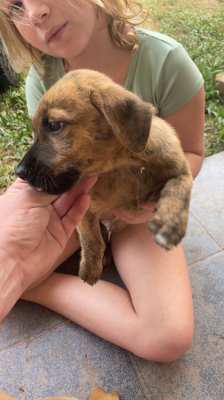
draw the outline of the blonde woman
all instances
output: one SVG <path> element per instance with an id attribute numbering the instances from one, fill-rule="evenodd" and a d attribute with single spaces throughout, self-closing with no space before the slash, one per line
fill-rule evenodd
<path id="1" fill-rule="evenodd" d="M 26 95 L 29 114 L 32 116 L 43 93 L 66 72 L 79 68 L 94 69 L 105 73 L 118 83 L 137 94 L 145 100 L 154 103 L 162 117 L 176 128 L 194 176 L 199 172 L 203 157 L 204 102 L 203 80 L 197 68 L 181 45 L 167 36 L 136 27 L 136 23 L 143 14 L 135 2 L 130 0 L 32 0 L 0 0 L 1 7 L 0 20 L 0 32 L 10 61 L 15 70 L 20 71 L 30 67 L 26 81 Z M 75 235 L 62 252 L 56 263 L 46 268 L 46 279 L 37 287 L 38 277 L 33 278 L 32 289 L 24 291 L 23 298 L 43 305 L 63 315 L 109 341 L 145 359 L 166 362 L 175 360 L 187 351 L 191 345 L 194 330 L 192 297 L 185 257 L 182 244 L 168 252 L 156 245 L 145 225 L 152 214 L 153 205 L 149 205 L 140 217 L 120 210 L 115 211 L 116 215 L 130 224 L 127 229 L 113 235 L 111 239 L 111 246 L 116 267 L 124 283 L 125 289 L 101 279 L 93 288 L 82 282 L 78 277 L 49 272 L 80 247 Z M 30 270 L 43 266 L 29 265 Z M 40 251 L 39 256 L 41 265 L 42 255 Z M 20 242 L 19 232 L 16 240 Z"/>

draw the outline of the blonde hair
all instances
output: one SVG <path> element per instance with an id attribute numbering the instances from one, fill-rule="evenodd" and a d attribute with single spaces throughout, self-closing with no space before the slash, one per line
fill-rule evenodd
<path id="1" fill-rule="evenodd" d="M 97 6 L 99 11 L 102 10 L 108 17 L 108 26 L 109 32 L 113 41 L 117 46 L 129 49 L 134 49 L 137 44 L 137 38 L 134 29 L 126 29 L 142 23 L 147 18 L 147 12 L 141 2 L 133 0 L 88 0 Z M 45 65 L 45 58 L 42 52 L 34 48 L 24 40 L 16 28 L 13 22 L 5 12 L 0 9 L 0 37 L 2 41 L 5 52 L 10 64 L 15 71 L 19 73 L 25 71 L 33 64 L 42 75 L 44 73 Z"/>

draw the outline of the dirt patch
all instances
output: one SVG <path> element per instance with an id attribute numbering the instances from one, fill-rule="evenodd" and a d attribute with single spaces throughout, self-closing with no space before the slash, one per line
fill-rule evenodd
<path id="1" fill-rule="evenodd" d="M 167 2 L 167 0 L 145 0 L 146 7 L 149 9 L 149 14 L 146 24 L 145 22 L 145 27 L 156 30 L 160 31 L 160 20 L 162 16 L 169 12 L 176 12 L 181 10 L 183 11 L 187 10 L 192 11 L 192 14 L 196 12 L 201 13 L 199 12 L 205 13 L 210 16 L 222 10 L 224 11 L 224 5 L 223 0 L 174 0 Z M 156 9 L 158 12 L 159 18 L 153 14 L 157 14 Z M 150 10 L 152 11 L 150 15 Z"/>
<path id="2" fill-rule="evenodd" d="M 188 9 L 199 9 L 203 11 L 203 10 L 207 12 L 213 12 L 211 13 L 217 12 L 220 8 L 224 9 L 223 4 L 223 0 L 179 0 L 167 2 L 167 0 L 155 0 L 150 3 L 150 0 L 146 0 L 146 4 L 149 8 L 150 10 L 150 5 L 154 5 L 153 6 L 153 8 L 159 7 L 157 8 L 164 11 L 168 10 L 183 9 L 181 10 Z"/>
<path id="3" fill-rule="evenodd" d="M 194 7 L 214 10 L 216 11 L 219 6 L 221 5 L 219 0 L 195 0 L 193 1 L 188 1 L 187 4 Z"/>

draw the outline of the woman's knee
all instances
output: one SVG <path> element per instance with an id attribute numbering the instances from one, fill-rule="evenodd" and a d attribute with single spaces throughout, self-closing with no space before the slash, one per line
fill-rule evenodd
<path id="1" fill-rule="evenodd" d="M 179 323 L 172 326 L 160 328 L 159 327 L 158 332 L 154 331 L 154 337 L 153 337 L 150 328 L 150 334 L 147 335 L 146 331 L 141 335 L 139 335 L 139 340 L 133 344 L 133 353 L 138 356 L 142 358 L 150 361 L 161 362 L 165 363 L 175 361 L 181 357 L 191 348 L 193 339 L 194 331 L 194 325 L 193 321 L 189 321 L 182 324 Z"/>

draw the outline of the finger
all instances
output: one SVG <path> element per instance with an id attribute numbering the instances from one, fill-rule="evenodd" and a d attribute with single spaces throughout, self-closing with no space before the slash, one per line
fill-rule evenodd
<path id="1" fill-rule="evenodd" d="M 26 191 L 29 189 L 30 189 L 30 185 L 25 181 L 20 178 L 18 178 L 7 188 L 7 192 L 6 193 Z"/>
<path id="2" fill-rule="evenodd" d="M 30 202 L 32 202 L 34 207 L 37 206 L 47 206 L 52 203 L 56 205 L 55 209 L 60 217 L 65 215 L 68 210 L 72 205 L 75 199 L 83 193 L 87 193 L 93 187 L 97 180 L 97 176 L 93 176 L 82 179 L 78 185 L 73 186 L 71 190 L 63 194 L 62 196 L 58 197 L 58 195 L 50 195 L 44 192 L 36 190 L 35 188 L 32 188 L 29 184 L 25 183 L 27 186 L 27 194 L 29 197 Z M 57 207 L 57 201 L 60 208 L 60 200 L 64 195 L 65 199 L 63 209 L 61 206 L 61 213 L 58 213 Z"/>
<path id="3" fill-rule="evenodd" d="M 82 194 L 88 193 L 92 187 L 93 187 L 97 180 L 97 176 L 92 176 L 82 180 L 79 184 L 75 185 L 72 189 L 58 198 L 54 203 L 54 207 L 57 213 L 60 217 L 63 217 L 67 212 L 73 204 L 76 199 Z"/>
<path id="4" fill-rule="evenodd" d="M 95 184 L 98 178 L 98 176 L 96 175 L 92 175 L 94 176 L 90 176 L 82 179 L 80 182 L 79 186 L 81 186 L 81 191 L 82 189 L 84 193 L 88 193 L 90 190 Z M 80 192 L 80 187 L 79 190 Z"/>
<path id="5" fill-rule="evenodd" d="M 72 207 L 63 218 L 62 221 L 65 231 L 68 237 L 69 238 L 72 234 L 83 217 L 89 207 L 90 203 L 90 196 L 87 194 L 82 194 L 75 202 Z"/>
<path id="6" fill-rule="evenodd" d="M 156 202 L 151 202 L 149 203 L 145 203 L 141 205 L 142 208 L 146 210 L 148 210 L 155 211 L 156 207 Z"/>
<path id="7" fill-rule="evenodd" d="M 16 194 L 17 198 L 23 201 L 24 207 L 28 208 L 32 207 L 45 206 L 50 205 L 58 196 L 54 195 L 50 195 L 44 192 L 40 191 L 39 191 L 33 187 L 25 181 L 19 178 L 17 178 L 8 188 L 4 195 L 8 195 L 13 196 Z"/>
<path id="8" fill-rule="evenodd" d="M 131 220 L 129 219 L 133 218 L 133 215 L 129 214 L 131 213 L 123 209 L 117 209 L 113 210 L 113 215 L 116 215 L 114 216 L 120 219 L 127 220 Z"/>
<path id="9" fill-rule="evenodd" d="M 154 211 L 154 210 L 148 208 L 146 209 L 141 210 L 143 211 L 133 212 L 127 211 L 122 209 L 114 210 L 113 213 L 116 217 L 127 223 L 132 224 L 146 223 L 146 222 L 152 218 Z"/>

